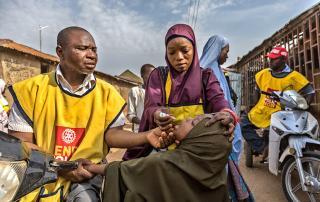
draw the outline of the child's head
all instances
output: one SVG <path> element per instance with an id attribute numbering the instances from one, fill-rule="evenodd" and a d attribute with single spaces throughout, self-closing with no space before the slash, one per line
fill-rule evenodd
<path id="1" fill-rule="evenodd" d="M 181 122 L 181 124 L 175 126 L 174 129 L 173 133 L 174 133 L 176 139 L 179 141 L 183 140 L 189 133 L 194 126 L 196 125 L 205 118 L 208 117 L 205 115 L 200 115 L 194 118 L 190 118 L 185 120 Z"/>

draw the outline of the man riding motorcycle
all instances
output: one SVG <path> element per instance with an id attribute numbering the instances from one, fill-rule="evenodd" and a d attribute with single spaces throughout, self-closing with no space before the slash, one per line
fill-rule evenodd
<path id="1" fill-rule="evenodd" d="M 292 90 L 296 91 L 305 97 L 309 104 L 315 93 L 313 86 L 303 75 L 298 72 L 291 69 L 286 63 L 288 57 L 288 53 L 286 49 L 282 47 L 274 47 L 267 56 L 270 60 L 270 68 L 266 68 L 258 72 L 255 76 L 256 85 L 254 98 L 258 101 L 253 107 L 248 114 L 241 119 L 241 128 L 243 136 L 255 154 L 262 154 L 268 143 L 265 139 L 257 134 L 256 130 L 260 128 L 265 128 L 269 127 L 272 114 L 280 110 L 278 102 L 266 95 L 260 92 L 266 92 L 270 93 L 274 91 Z"/>

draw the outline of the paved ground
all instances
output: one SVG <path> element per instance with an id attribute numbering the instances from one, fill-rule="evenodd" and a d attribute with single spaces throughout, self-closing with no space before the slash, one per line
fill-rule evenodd
<path id="1" fill-rule="evenodd" d="M 125 151 L 125 149 L 122 149 L 112 148 L 107 156 L 107 158 L 108 162 L 117 161 L 121 160 L 121 158 L 123 155 Z"/>
<path id="2" fill-rule="evenodd" d="M 246 168 L 244 164 L 244 159 L 240 164 L 241 171 L 245 178 L 254 195 L 257 202 L 285 202 L 286 200 L 283 194 L 281 184 L 281 176 L 275 176 L 268 172 L 267 164 L 262 164 L 257 161 L 260 159 L 255 159 L 254 168 Z M 107 157 L 108 161 L 120 160 L 125 150 L 121 149 L 111 149 L 111 153 Z"/>
<path id="3" fill-rule="evenodd" d="M 244 163 L 244 158 L 243 158 L 240 163 L 240 168 L 243 175 L 251 190 L 252 191 L 257 202 L 283 202 L 287 201 L 283 193 L 281 185 L 281 177 L 280 173 L 279 176 L 275 176 L 272 174 L 268 172 L 268 165 L 259 163 L 259 159 L 257 157 L 254 161 L 254 167 L 252 168 L 247 168 Z"/>

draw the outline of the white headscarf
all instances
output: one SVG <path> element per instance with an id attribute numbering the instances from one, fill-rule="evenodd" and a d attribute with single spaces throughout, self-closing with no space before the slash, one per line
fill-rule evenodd
<path id="1" fill-rule="evenodd" d="M 203 51 L 200 61 L 200 66 L 204 68 L 211 68 L 213 71 L 218 80 L 223 91 L 225 96 L 225 99 L 228 100 L 230 106 L 235 112 L 234 106 L 232 101 L 228 83 L 220 66 L 218 61 L 222 50 L 225 47 L 229 44 L 228 40 L 224 37 L 216 35 L 210 37 L 208 41 L 205 45 Z M 241 131 L 240 124 L 236 124 L 236 127 L 234 133 L 233 147 L 230 156 L 237 164 L 239 163 L 242 145 L 242 136 Z"/>
<path id="2" fill-rule="evenodd" d="M 208 67 L 212 69 L 219 82 L 222 89 L 224 93 L 226 100 L 228 100 L 230 107 L 234 110 L 233 102 L 232 101 L 228 83 L 220 66 L 218 61 L 222 50 L 225 47 L 229 44 L 228 40 L 224 37 L 217 35 L 213 35 L 215 36 L 210 37 L 203 49 L 203 51 L 202 55 L 200 59 L 200 66 L 204 68 L 208 68 Z"/>

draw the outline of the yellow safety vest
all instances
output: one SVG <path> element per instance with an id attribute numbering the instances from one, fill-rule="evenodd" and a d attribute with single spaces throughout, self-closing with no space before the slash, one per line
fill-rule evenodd
<path id="1" fill-rule="evenodd" d="M 33 126 L 36 144 L 45 151 L 53 155 L 58 159 L 69 160 L 76 160 L 80 158 L 88 159 L 95 163 L 101 162 L 105 157 L 108 151 L 108 147 L 105 141 L 104 134 L 108 127 L 117 117 L 122 112 L 125 102 L 113 86 L 97 78 L 94 88 L 89 92 L 82 96 L 75 96 L 63 91 L 58 85 L 55 79 L 55 72 L 37 76 L 32 78 L 15 84 L 9 89 L 13 96 L 18 107 L 22 109 L 27 122 Z M 65 196 L 69 189 L 71 182 L 61 177 L 59 177 L 57 182 L 44 186 L 45 190 L 44 194 L 48 194 L 53 193 L 63 187 L 63 195 Z M 39 194 L 39 189 L 24 197 L 21 201 L 35 201 Z M 60 191 L 55 195 L 41 199 L 41 201 L 60 201 Z"/>
<path id="2" fill-rule="evenodd" d="M 171 79 L 170 72 L 168 72 L 168 76 L 167 77 L 165 86 L 166 102 L 166 106 L 168 107 L 169 111 L 169 113 L 173 115 L 176 119 L 175 118 L 174 124 L 178 124 L 182 121 L 187 119 L 188 118 L 193 118 L 199 115 L 204 114 L 204 108 L 203 104 L 202 99 L 199 100 L 201 101 L 197 104 L 185 106 L 182 105 L 180 106 L 175 105 L 173 106 L 169 104 L 169 98 L 171 91 L 172 82 Z M 169 150 L 172 150 L 176 148 L 176 144 L 173 144 L 168 147 Z"/>
<path id="3" fill-rule="evenodd" d="M 309 82 L 303 75 L 296 71 L 293 71 L 283 78 L 279 78 L 272 76 L 270 69 L 263 69 L 255 75 L 256 84 L 261 91 L 272 92 L 272 91 L 293 90 L 298 91 L 305 87 Z M 270 124 L 271 115 L 277 111 L 281 110 L 279 103 L 273 100 L 268 96 L 262 93 L 258 102 L 250 111 L 248 115 L 249 119 L 253 124 L 259 128 L 267 128 Z"/>

